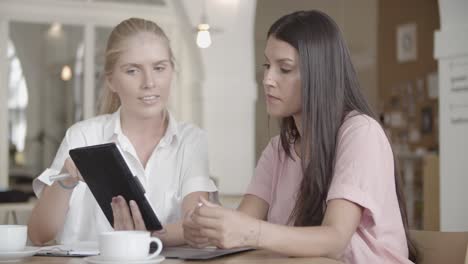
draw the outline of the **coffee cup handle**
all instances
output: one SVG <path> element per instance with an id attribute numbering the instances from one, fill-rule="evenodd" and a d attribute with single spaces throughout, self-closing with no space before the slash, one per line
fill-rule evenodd
<path id="1" fill-rule="evenodd" d="M 156 251 L 145 258 L 146 260 L 155 258 L 156 257 L 161 253 L 163 247 L 162 243 L 160 239 L 156 237 L 150 237 L 149 243 L 155 242 L 157 245 L 158 246 Z"/>

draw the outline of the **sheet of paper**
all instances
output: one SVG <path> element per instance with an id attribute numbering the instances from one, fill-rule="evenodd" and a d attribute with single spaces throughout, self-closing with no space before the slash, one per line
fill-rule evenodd
<path id="1" fill-rule="evenodd" d="M 97 242 L 81 242 L 76 244 L 64 245 L 55 245 L 43 247 L 41 249 L 36 255 L 59 256 L 90 256 L 99 255 L 99 251 Z"/>

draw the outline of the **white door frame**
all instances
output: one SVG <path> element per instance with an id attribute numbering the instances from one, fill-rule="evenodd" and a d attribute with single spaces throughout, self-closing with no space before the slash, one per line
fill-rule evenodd
<path id="1" fill-rule="evenodd" d="M 7 59 L 7 48 L 8 38 L 5 37 L 9 35 L 8 26 L 8 21 L 0 16 L 0 189 L 8 187 L 8 178 L 9 155 L 8 132 L 8 87 L 7 68 L 7 64 L 4 62 L 8 61 Z"/>

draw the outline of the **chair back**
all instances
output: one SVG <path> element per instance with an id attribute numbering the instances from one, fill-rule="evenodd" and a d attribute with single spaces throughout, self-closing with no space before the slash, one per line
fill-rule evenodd
<path id="1" fill-rule="evenodd" d="M 442 263 L 459 264 L 468 264 L 468 247 L 468 232 L 446 232 L 430 231 L 410 230 L 410 235 L 419 253 L 419 264 L 438 264 Z"/>

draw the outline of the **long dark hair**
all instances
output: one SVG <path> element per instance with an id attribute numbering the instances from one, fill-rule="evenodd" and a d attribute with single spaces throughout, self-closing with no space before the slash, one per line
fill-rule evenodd
<path id="1" fill-rule="evenodd" d="M 282 17 L 271 26 L 268 32 L 268 36 L 287 42 L 297 50 L 299 56 L 302 99 L 302 137 L 297 129 L 293 117 L 282 118 L 280 126 L 280 142 L 287 156 L 293 158 L 291 154 L 291 145 L 299 140 L 301 145 L 303 176 L 296 203 L 290 218 L 296 226 L 317 226 L 321 224 L 324 217 L 327 196 L 333 176 L 337 142 L 338 131 L 344 120 L 345 116 L 353 110 L 377 120 L 361 91 L 355 70 L 352 64 L 347 46 L 336 23 L 327 15 L 321 12 L 313 10 L 296 12 Z M 409 254 L 412 261 L 416 261 L 416 251 L 409 238 L 407 216 L 405 199 L 401 187 L 402 183 L 395 163 L 395 182 L 400 211 L 408 243 Z"/>

